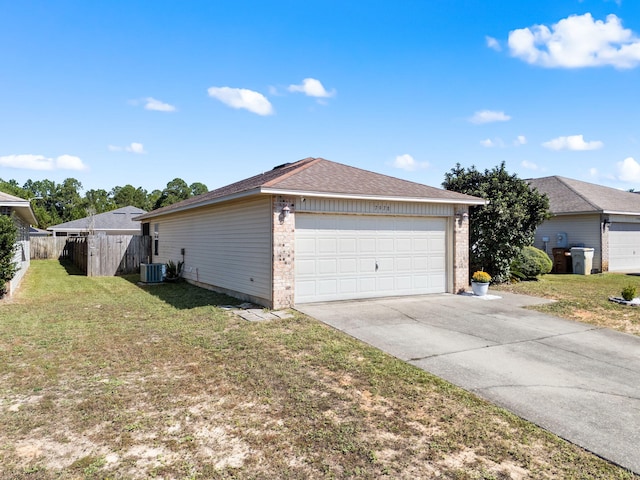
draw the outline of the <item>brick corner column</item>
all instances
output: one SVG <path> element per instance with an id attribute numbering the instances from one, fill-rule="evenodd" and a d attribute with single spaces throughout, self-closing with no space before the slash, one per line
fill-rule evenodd
<path id="1" fill-rule="evenodd" d="M 469 287 L 469 208 L 466 206 L 458 206 L 455 211 L 453 231 L 453 293 L 461 293 L 466 291 Z"/>
<path id="2" fill-rule="evenodd" d="M 295 292 L 295 208 L 294 199 L 280 196 L 273 196 L 272 223 L 273 247 L 272 270 L 272 303 L 271 308 L 275 309 L 290 308 L 294 306 Z"/>

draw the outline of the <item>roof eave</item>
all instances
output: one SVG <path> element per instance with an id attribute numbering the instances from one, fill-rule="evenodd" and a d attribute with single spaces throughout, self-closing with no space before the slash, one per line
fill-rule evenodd
<path id="1" fill-rule="evenodd" d="M 477 200 L 461 200 L 437 198 L 397 196 L 372 195 L 333 193 L 294 190 L 265 188 L 261 188 L 259 193 L 277 195 L 289 195 L 311 197 L 338 198 L 340 199 L 363 200 L 386 201 L 398 201 L 424 203 L 452 204 L 473 206 L 478 205 L 486 205 L 490 202 L 486 200 L 478 198 Z"/>
<path id="2" fill-rule="evenodd" d="M 228 195 L 205 200 L 199 202 L 191 203 L 182 207 L 179 207 L 162 212 L 154 213 L 153 211 L 133 218 L 134 221 L 144 221 L 152 218 L 175 214 L 184 211 L 216 204 L 260 194 L 260 187 Z"/>
<path id="3" fill-rule="evenodd" d="M 0 202 L 0 206 L 7 206 L 20 212 L 20 216 L 27 221 L 31 226 L 37 224 L 37 220 L 34 213 L 32 209 L 29 201 L 18 202 L 6 201 Z"/>

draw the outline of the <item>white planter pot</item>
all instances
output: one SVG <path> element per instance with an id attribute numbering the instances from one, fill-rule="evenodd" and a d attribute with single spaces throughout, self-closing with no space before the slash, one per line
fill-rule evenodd
<path id="1" fill-rule="evenodd" d="M 471 284 L 472 286 L 472 290 L 474 294 L 475 295 L 479 296 L 483 296 L 487 294 L 489 283 L 485 283 L 473 282 L 473 280 Z"/>

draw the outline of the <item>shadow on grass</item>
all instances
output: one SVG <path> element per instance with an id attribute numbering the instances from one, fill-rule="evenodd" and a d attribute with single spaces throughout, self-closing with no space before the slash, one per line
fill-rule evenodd
<path id="1" fill-rule="evenodd" d="M 240 305 L 242 301 L 230 296 L 212 291 L 192 285 L 183 280 L 177 282 L 148 285 L 140 284 L 140 276 L 136 274 L 122 275 L 121 277 L 149 294 L 154 296 L 177 309 L 188 309 L 206 306 Z"/>
<path id="2" fill-rule="evenodd" d="M 84 272 L 74 264 L 68 259 L 60 259 L 59 262 L 61 266 L 65 269 L 68 275 L 77 276 L 86 276 L 86 273 Z"/>

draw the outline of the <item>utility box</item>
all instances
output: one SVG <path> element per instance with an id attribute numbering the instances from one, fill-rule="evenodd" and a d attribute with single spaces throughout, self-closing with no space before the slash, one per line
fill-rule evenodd
<path id="1" fill-rule="evenodd" d="M 589 275 L 591 274 L 593 259 L 594 252 L 594 248 L 577 247 L 573 247 L 571 250 L 571 255 L 573 271 L 574 274 L 583 275 Z"/>
<path id="2" fill-rule="evenodd" d="M 553 272 L 559 274 L 567 274 L 573 272 L 572 265 L 571 251 L 567 248 L 552 248 L 553 260 Z"/>

